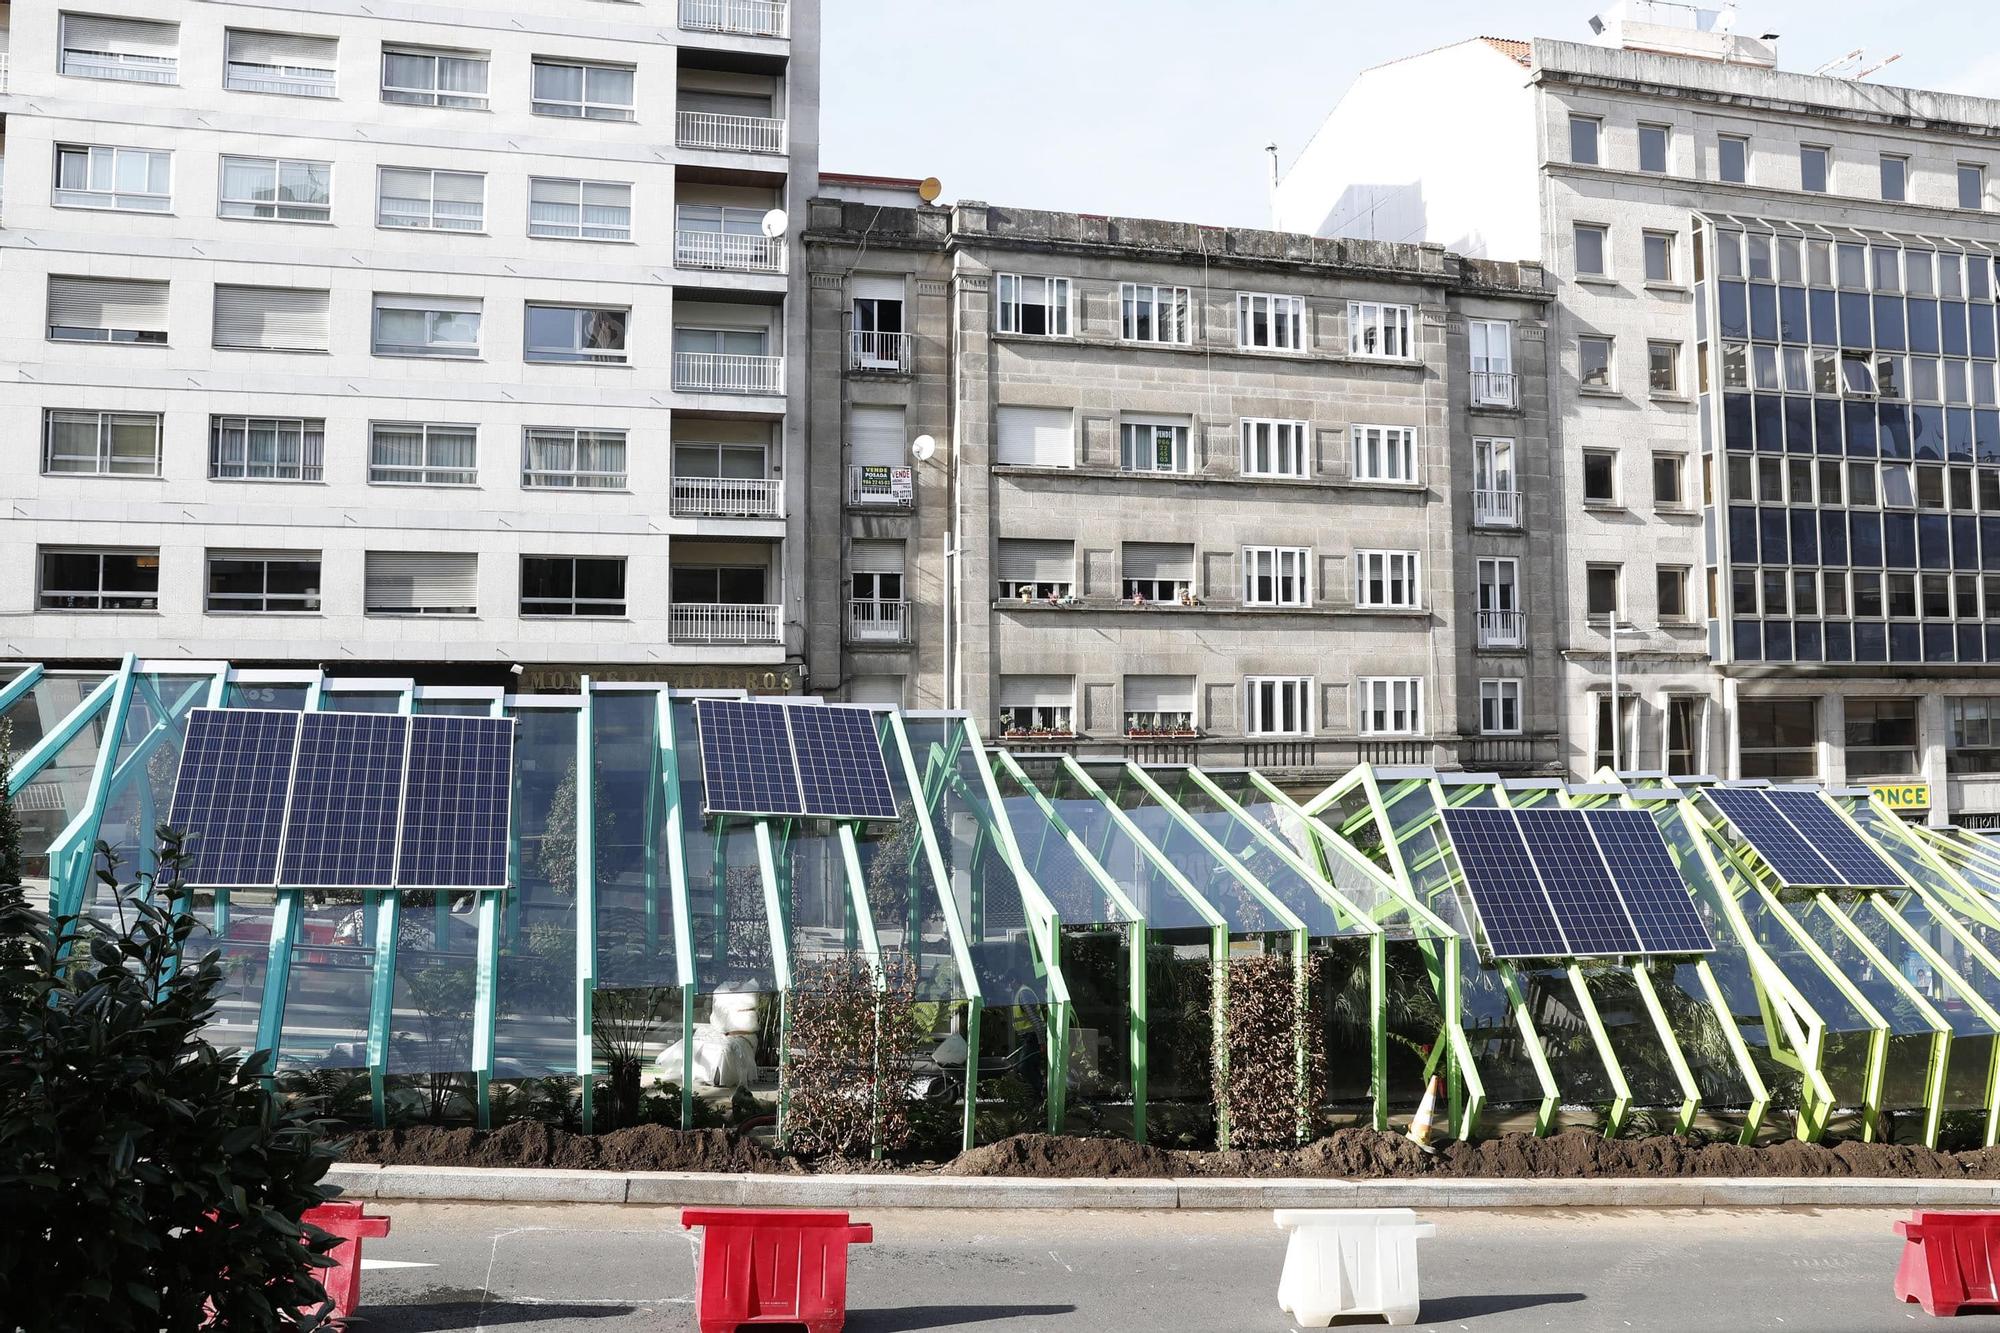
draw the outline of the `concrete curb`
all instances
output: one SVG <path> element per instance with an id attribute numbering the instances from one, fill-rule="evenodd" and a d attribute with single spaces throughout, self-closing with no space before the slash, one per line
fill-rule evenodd
<path id="1" fill-rule="evenodd" d="M 1337 1180 L 1333 1179 L 1034 1179 L 884 1175 L 784 1175 L 394 1166 L 335 1164 L 326 1178 L 351 1198 L 470 1202 L 554 1202 L 766 1207 L 1022 1209 L 1193 1210 L 1366 1207 L 1457 1208 L 1764 1208 L 1788 1206 L 1993 1208 L 2000 1205 L 2000 1181 L 1839 1178 Z"/>

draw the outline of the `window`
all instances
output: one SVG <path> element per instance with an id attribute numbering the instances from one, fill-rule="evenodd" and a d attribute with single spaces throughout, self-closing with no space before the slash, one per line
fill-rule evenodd
<path id="1" fill-rule="evenodd" d="M 1615 564 L 1591 564 L 1586 568 L 1587 596 L 1587 616 L 1607 620 L 1622 613 L 1621 582 L 1622 566 Z"/>
<path id="2" fill-rule="evenodd" d="M 581 616 L 620 617 L 626 614 L 626 560 L 622 557 L 571 557 L 523 556 L 521 563 L 520 615 L 525 616 Z"/>
<path id="3" fill-rule="evenodd" d="M 1241 422 L 1241 471 L 1246 476 L 1305 478 L 1309 473 L 1310 426 L 1307 422 L 1244 418 Z"/>
<path id="4" fill-rule="evenodd" d="M 1638 126 L 1639 152 L 1639 169 L 1643 172 L 1663 174 L 1668 171 L 1669 151 L 1671 131 L 1668 125 L 1643 123 Z"/>
<path id="5" fill-rule="evenodd" d="M 1900 155 L 1882 154 L 1880 158 L 1880 176 L 1881 198 L 1886 201 L 1903 202 L 1906 198 L 1907 186 L 1908 158 Z"/>
<path id="6" fill-rule="evenodd" d="M 909 367 L 909 340 L 905 334 L 904 315 L 906 284 L 901 276 L 853 275 L 851 281 L 850 334 L 851 342 L 849 364 L 852 369 L 865 370 L 906 371 Z"/>
<path id="7" fill-rule="evenodd" d="M 1771 700 L 1741 699 L 1737 707 L 1740 776 L 1747 778 L 1787 779 L 1816 777 L 1819 733 L 1817 700 Z"/>
<path id="8" fill-rule="evenodd" d="M 412 168 L 383 167 L 379 172 L 377 224 L 384 228 L 419 229 L 476 232 L 484 231 L 485 174 Z"/>
<path id="9" fill-rule="evenodd" d="M 628 311 L 621 309 L 593 308 L 529 304 L 526 310 L 526 360 L 533 362 L 586 362 L 600 364 L 626 364 Z"/>
<path id="10" fill-rule="evenodd" d="M 1822 146 L 1803 145 L 1800 151 L 1801 191 L 1823 193 L 1829 189 L 1830 149 Z"/>
<path id="11" fill-rule="evenodd" d="M 1306 607 L 1311 604 L 1310 572 L 1311 552 L 1309 548 L 1295 548 L 1259 546 L 1243 548 L 1244 604 L 1254 606 Z"/>
<path id="12" fill-rule="evenodd" d="M 1195 552 L 1191 543 L 1128 542 L 1122 544 L 1120 556 L 1121 590 L 1123 598 L 1136 604 L 1193 604 Z"/>
<path id="13" fill-rule="evenodd" d="M 1189 451 L 1190 426 L 1184 423 L 1121 421 L 1121 466 L 1124 471 L 1182 473 L 1190 472 Z"/>
<path id="14" fill-rule="evenodd" d="M 1946 754 L 1948 770 L 1955 773 L 2000 773 L 2000 697 L 1981 697 L 1948 697 L 1946 702 L 1949 712 L 1950 740 Z"/>
<path id="15" fill-rule="evenodd" d="M 1727 183 L 1748 183 L 1749 141 L 1747 137 L 1732 135 L 1723 135 L 1718 137 L 1718 180 Z"/>
<path id="16" fill-rule="evenodd" d="M 146 212 L 168 212 L 171 208 L 171 152 L 111 146 L 61 144 L 56 147 L 56 176 L 52 204 L 59 207 Z"/>
<path id="17" fill-rule="evenodd" d="M 1412 551 L 1357 550 L 1354 557 L 1356 580 L 1355 603 L 1357 607 L 1379 609 L 1416 609 L 1422 604 L 1419 582 L 1420 554 Z"/>
<path id="18" fill-rule="evenodd" d="M 368 552 L 364 556 L 364 611 L 368 614 L 403 615 L 474 615 L 477 611 L 477 556 L 473 553 L 443 552 Z"/>
<path id="19" fill-rule="evenodd" d="M 222 157 L 218 216 L 229 218 L 322 223 L 330 221 L 331 162 L 227 156 Z"/>
<path id="20" fill-rule="evenodd" d="M 167 341 L 168 282 L 51 275 L 48 279 L 47 337 L 54 340 L 164 345 Z"/>
<path id="21" fill-rule="evenodd" d="M 399 356 L 468 358 L 480 356 L 481 304 L 480 299 L 377 294 L 374 299 L 373 353 L 379 356 Z"/>
<path id="22" fill-rule="evenodd" d="M 1985 168 L 1982 164 L 1960 163 L 1957 167 L 1958 206 L 1962 209 L 1981 210 L 1985 207 Z"/>
<path id="23" fill-rule="evenodd" d="M 1418 677 L 1364 678 L 1359 680 L 1359 729 L 1362 735 L 1415 735 L 1423 732 L 1422 701 L 1422 679 Z"/>
<path id="24" fill-rule="evenodd" d="M 1676 237 L 1672 232 L 1646 231 L 1643 236 L 1645 279 L 1648 283 L 1670 284 L 1675 281 L 1674 260 Z"/>
<path id="25" fill-rule="evenodd" d="M 1689 570 L 1684 566 L 1661 566 L 1656 569 L 1656 613 L 1661 621 L 1684 622 L 1690 619 L 1687 594 Z"/>
<path id="26" fill-rule="evenodd" d="M 1617 455 L 1613 450 L 1583 449 L 1582 454 L 1583 478 L 1583 498 L 1586 503 L 1616 503 L 1618 498 L 1616 485 Z"/>
<path id="27" fill-rule="evenodd" d="M 64 13 L 60 18 L 61 30 L 58 69 L 61 74 L 78 77 L 170 85 L 178 82 L 177 64 L 179 27 L 176 23 Z"/>
<path id="28" fill-rule="evenodd" d="M 1002 599 L 1023 602 L 1070 599 L 1074 594 L 1074 541 L 1065 539 L 1053 540 L 1002 537 L 998 542 L 998 594 Z"/>
<path id="29" fill-rule="evenodd" d="M 1680 343 L 1668 341 L 1648 341 L 1649 389 L 1653 395 L 1674 396 L 1681 392 L 1679 373 L 1679 361 Z"/>
<path id="30" fill-rule="evenodd" d="M 1665 758 L 1667 773 L 1674 775 L 1698 774 L 1705 771 L 1705 743 L 1706 699 L 1699 696 L 1670 696 L 1667 701 Z"/>
<path id="31" fill-rule="evenodd" d="M 675 263 L 683 268 L 782 272 L 785 265 L 785 242 L 780 238 L 766 238 L 762 231 L 763 209 L 720 205 L 681 204 L 677 207 Z M 619 234 L 591 239 L 629 239 L 630 186 L 613 186 L 609 195 L 616 203 Z M 531 233 L 536 226 L 531 213 Z"/>
<path id="32" fill-rule="evenodd" d="M 1572 115 L 1569 119 L 1569 134 L 1570 160 L 1573 164 L 1586 165 L 1598 165 L 1601 121 L 1595 117 Z"/>
<path id="33" fill-rule="evenodd" d="M 1686 455 L 1677 453 L 1654 453 L 1653 458 L 1653 499 L 1656 507 L 1677 509 L 1687 507 L 1686 478 Z"/>
<path id="34" fill-rule="evenodd" d="M 1918 701 L 1914 699 L 1846 699 L 1844 737 L 1848 779 L 1907 777 L 1921 774 L 1918 751 Z"/>
<path id="35" fill-rule="evenodd" d="M 428 486 L 470 486 L 476 484 L 476 426 L 460 424 L 386 421 L 370 424 L 369 484 Z"/>
<path id="36" fill-rule="evenodd" d="M 1246 677 L 1244 683 L 1245 711 L 1244 734 L 1256 736 L 1309 736 L 1314 729 L 1313 714 L 1314 680 L 1309 677 Z"/>
<path id="37" fill-rule="evenodd" d="M 488 109 L 489 58 L 483 53 L 403 46 L 384 46 L 382 58 L 381 99 L 388 103 L 458 109 Z"/>
<path id="38" fill-rule="evenodd" d="M 1133 676 L 1125 676 L 1123 683 L 1124 727 L 1126 735 L 1141 737 L 1186 737 L 1195 735 L 1195 678 L 1191 676 Z"/>
<path id="39" fill-rule="evenodd" d="M 533 237 L 603 241 L 629 241 L 632 237 L 632 188 L 631 183 L 560 178 L 532 178 L 530 186 L 529 234 Z"/>
<path id="40" fill-rule="evenodd" d="M 633 121 L 635 70 L 629 66 L 535 58 L 532 64 L 532 112 L 539 115 L 617 121 Z"/>
<path id="41" fill-rule="evenodd" d="M 620 490 L 627 486 L 627 436 L 623 430 L 582 429 L 531 427 L 524 432 L 523 488 L 554 488 Z"/>
<path id="42" fill-rule="evenodd" d="M 1071 408 L 1001 406 L 996 411 L 994 460 L 995 464 L 1071 468 L 1075 463 L 1074 418 Z M 904 441 L 898 440 L 896 462 L 904 463 Z"/>
<path id="43" fill-rule="evenodd" d="M 290 96 L 329 98 L 335 97 L 337 39 L 228 29 L 225 33 L 224 87 L 230 90 Z"/>
<path id="44" fill-rule="evenodd" d="M 322 419 L 216 416 L 212 418 L 208 477 L 219 480 L 314 482 L 321 480 L 325 425 Z"/>
<path id="45" fill-rule="evenodd" d="M 1070 332 L 1070 281 L 1066 278 L 1027 276 L 1004 273 L 997 275 L 996 319 L 998 331 L 1033 336 L 1068 336 Z"/>
<path id="46" fill-rule="evenodd" d="M 1413 356 L 1411 335 L 1413 312 L 1411 307 L 1403 305 L 1387 305 L 1370 302 L 1350 302 L 1348 308 L 1349 355 L 1374 359 L 1409 359 Z"/>
<path id="47" fill-rule="evenodd" d="M 53 475 L 157 476 L 160 472 L 162 418 L 159 414 L 50 409 L 45 413 L 42 472 Z"/>
<path id="48" fill-rule="evenodd" d="M 1301 297 L 1244 293 L 1238 295 L 1238 344 L 1240 348 L 1297 351 L 1304 349 L 1304 301 Z"/>
<path id="49" fill-rule="evenodd" d="M 321 561 L 318 553 L 211 552 L 207 556 L 205 611 L 212 613 L 310 613 L 320 611 Z"/>
<path id="50" fill-rule="evenodd" d="M 736 480 L 761 480 L 767 477 L 766 447 L 762 444 L 726 444 L 683 440 L 675 443 L 673 449 L 673 470 L 676 477 Z"/>
<path id="51" fill-rule="evenodd" d="M 1518 735 L 1522 729 L 1521 716 L 1522 684 L 1519 680 L 1505 679 L 1485 679 L 1480 681 L 1480 733 L 1487 735 Z"/>
<path id="52" fill-rule="evenodd" d="M 998 689 L 1000 728 L 1002 735 L 1012 737 L 1037 736 L 1067 737 L 1075 735 L 1073 720 L 1074 680 L 1067 676 L 1001 676 Z"/>
<path id="53" fill-rule="evenodd" d="M 1415 482 L 1414 428 L 1355 424 L 1352 428 L 1352 480 L 1406 483 Z"/>
<path id="54" fill-rule="evenodd" d="M 1121 338 L 1128 341 L 1185 344 L 1192 342 L 1190 289 L 1183 287 L 1166 287 L 1128 283 L 1121 285 L 1120 299 L 1121 321 Z"/>
<path id="55" fill-rule="evenodd" d="M 1614 733 L 1612 718 L 1612 700 L 1609 694 L 1595 695 L 1593 771 L 1608 769 L 1615 772 L 1628 771 L 1636 766 L 1636 699 L 1621 693 L 1618 703 L 1619 725 Z"/>
<path id="56" fill-rule="evenodd" d="M 220 349 L 322 352 L 329 350 L 328 313 L 329 292 L 318 290 L 217 285 L 213 298 L 213 345 Z"/>
<path id="57" fill-rule="evenodd" d="M 1476 560 L 1477 600 L 1477 643 L 1480 648 L 1519 648 L 1525 645 L 1525 620 L 1522 610 L 1518 559 L 1485 557 Z"/>
<path id="58" fill-rule="evenodd" d="M 1514 461 L 1514 440 L 1506 438 L 1474 438 L 1474 482 L 1476 513 L 1482 522 L 1514 525 L 1519 519 Z"/>
<path id="59" fill-rule="evenodd" d="M 1575 272 L 1580 277 L 1602 277 L 1608 275 L 1608 228 L 1600 224 L 1578 223 L 1574 225 L 1575 259 Z"/>
<path id="60" fill-rule="evenodd" d="M 1511 323 L 1502 320 L 1468 319 L 1466 326 L 1472 378 L 1471 395 L 1474 402 L 1481 405 L 1512 407 L 1515 402 L 1515 386 L 1511 357 Z"/>
<path id="61" fill-rule="evenodd" d="M 158 610 L 159 550 L 106 550 L 43 548 L 39 552 L 40 584 L 36 606 L 42 610 Z"/>
<path id="62" fill-rule="evenodd" d="M 1614 387 L 1612 369 L 1613 339 L 1602 336 L 1581 336 L 1578 340 L 1580 384 L 1584 389 L 1612 391 Z"/>
<path id="63" fill-rule="evenodd" d="M 687 605 L 766 606 L 768 570 L 762 565 L 676 565 L 670 571 L 670 602 Z"/>

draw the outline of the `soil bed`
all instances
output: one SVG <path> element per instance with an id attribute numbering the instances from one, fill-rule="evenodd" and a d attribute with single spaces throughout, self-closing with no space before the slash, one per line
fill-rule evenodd
<path id="1" fill-rule="evenodd" d="M 1303 1177 L 1362 1179 L 1423 1177 L 1468 1178 L 1882 1177 L 1891 1178 L 2000 1179 L 2000 1148 L 1949 1154 L 1920 1147 L 1847 1141 L 1832 1146 L 1787 1142 L 1761 1147 L 1696 1142 L 1667 1136 L 1612 1141 L 1582 1130 L 1540 1138 L 1518 1132 L 1472 1144 L 1452 1143 L 1429 1157 L 1399 1135 L 1348 1128 L 1296 1149 L 1234 1152 L 1170 1150 L 1123 1140 L 1024 1134 L 979 1147 L 946 1163 L 885 1163 L 803 1159 L 779 1154 L 724 1130 L 682 1131 L 650 1125 L 586 1137 L 533 1122 L 517 1122 L 494 1132 L 430 1127 L 360 1131 L 340 1144 L 341 1160 L 381 1164 L 758 1173 L 885 1171 L 959 1176 L 1036 1178 Z"/>

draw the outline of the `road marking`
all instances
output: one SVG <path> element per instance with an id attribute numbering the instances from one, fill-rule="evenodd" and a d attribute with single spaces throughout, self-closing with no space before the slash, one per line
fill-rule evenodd
<path id="1" fill-rule="evenodd" d="M 439 1266 L 434 1263 L 411 1261 L 402 1261 L 372 1258 L 362 1258 L 361 1267 L 364 1271 L 373 1270 L 422 1268 Z"/>

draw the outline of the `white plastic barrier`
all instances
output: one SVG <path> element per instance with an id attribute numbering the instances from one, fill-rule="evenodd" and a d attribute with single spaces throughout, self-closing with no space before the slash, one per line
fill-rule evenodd
<path id="1" fill-rule="evenodd" d="M 1278 1304 L 1302 1327 L 1327 1327 L 1337 1315 L 1382 1314 L 1392 1326 L 1414 1324 L 1419 1310 L 1417 1240 L 1435 1235 L 1435 1224 L 1418 1222 L 1410 1209 L 1286 1209 L 1273 1212 L 1277 1227 L 1291 1231 L 1278 1291 Z"/>

